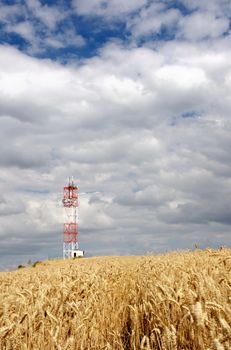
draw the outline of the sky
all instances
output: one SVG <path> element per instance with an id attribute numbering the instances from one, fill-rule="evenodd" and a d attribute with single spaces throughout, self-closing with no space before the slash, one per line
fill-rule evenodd
<path id="1" fill-rule="evenodd" d="M 230 246 L 231 204 L 231 126 L 230 122 L 231 100 L 231 4 L 230 0 L 61 0 L 0 0 L 0 241 L 0 269 L 11 269 L 26 262 L 62 256 L 62 235 L 64 216 L 61 200 L 63 188 L 68 182 L 69 176 L 73 176 L 80 192 L 79 209 L 79 245 L 87 256 L 106 255 L 136 255 L 185 249 Z"/>

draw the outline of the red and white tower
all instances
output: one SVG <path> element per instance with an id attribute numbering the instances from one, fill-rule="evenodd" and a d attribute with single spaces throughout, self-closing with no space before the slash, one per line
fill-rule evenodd
<path id="1" fill-rule="evenodd" d="M 63 190 L 63 204 L 65 211 L 65 219 L 63 233 L 63 259 L 69 258 L 73 258 L 83 256 L 84 252 L 78 249 L 78 187 L 74 183 L 73 179 L 69 178 L 69 182 L 68 186 L 65 186 Z"/>

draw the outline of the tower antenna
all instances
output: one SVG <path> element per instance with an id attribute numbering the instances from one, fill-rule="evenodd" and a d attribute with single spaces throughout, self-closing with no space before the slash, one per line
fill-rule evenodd
<path id="1" fill-rule="evenodd" d="M 65 210 L 65 220 L 63 230 L 63 258 L 66 259 L 68 258 L 83 257 L 85 251 L 79 250 L 78 242 L 78 209 L 79 205 L 78 196 L 79 198 L 78 191 L 78 186 L 75 185 L 74 182 L 73 176 L 69 178 L 69 182 L 68 186 L 64 186 L 63 191 L 63 206 Z"/>

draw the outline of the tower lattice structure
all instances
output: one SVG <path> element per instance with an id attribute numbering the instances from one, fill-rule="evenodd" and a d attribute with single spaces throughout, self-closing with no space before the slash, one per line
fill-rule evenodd
<path id="1" fill-rule="evenodd" d="M 79 207 L 78 198 L 78 187 L 74 183 L 73 179 L 69 178 L 69 184 L 63 188 L 63 204 L 65 211 L 65 219 L 63 231 L 63 259 L 76 257 L 78 253 L 78 205 Z"/>

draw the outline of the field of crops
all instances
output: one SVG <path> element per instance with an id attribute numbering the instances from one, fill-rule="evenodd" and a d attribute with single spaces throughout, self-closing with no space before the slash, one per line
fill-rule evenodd
<path id="1" fill-rule="evenodd" d="M 217 251 L 209 250 L 203 251 L 197 250 L 193 252 L 178 252 L 155 256 L 131 257 L 109 257 L 87 258 L 68 261 L 58 261 L 43 263 L 33 267 L 18 270 L 14 272 L 0 272 L 0 350 L 32 349 L 37 350 L 112 349 L 110 350 L 125 349 L 187 350 L 231 349 L 231 249 L 222 249 Z"/>

